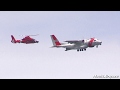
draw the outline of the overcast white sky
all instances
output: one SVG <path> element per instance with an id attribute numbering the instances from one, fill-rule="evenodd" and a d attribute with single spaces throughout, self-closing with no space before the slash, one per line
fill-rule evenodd
<path id="1" fill-rule="evenodd" d="M 120 12 L 118 11 L 0 11 L 0 67 L 0 78 L 3 79 L 93 79 L 93 76 L 96 75 L 101 76 L 99 75 L 104 75 L 119 76 L 120 79 L 120 53 L 119 55 L 120 49 Z M 101 40 L 102 40 L 102 45 L 97 48 L 96 47 L 92 48 L 87 48 L 87 50 L 82 52 L 77 52 L 76 50 L 72 50 L 65 52 L 65 48 L 49 48 L 52 46 L 52 42 L 50 36 L 51 34 L 55 34 L 56 36 L 61 42 L 67 40 L 74 40 L 86 38 L 87 39 L 91 37 L 95 37 Z M 40 42 L 37 44 L 32 44 L 28 45 L 24 44 L 15 44 L 11 43 L 11 39 L 10 35 L 14 35 L 16 39 L 21 39 L 26 35 L 30 35 L 33 34 L 38 34 L 40 35 L 32 38 L 34 38 Z"/>

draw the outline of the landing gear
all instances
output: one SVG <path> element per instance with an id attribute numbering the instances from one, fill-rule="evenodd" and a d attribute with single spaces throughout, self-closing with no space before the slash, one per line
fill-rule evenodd
<path id="1" fill-rule="evenodd" d="M 77 51 L 86 51 L 86 49 L 77 49 Z"/>
<path id="2" fill-rule="evenodd" d="M 66 51 L 70 50 L 72 49 L 66 48 L 65 52 Z"/>
<path id="3" fill-rule="evenodd" d="M 83 51 L 83 49 L 80 49 L 80 51 Z"/>
<path id="4" fill-rule="evenodd" d="M 65 51 L 67 51 L 66 49 Z"/>
<path id="5" fill-rule="evenodd" d="M 98 48 L 98 45 L 95 47 Z"/>

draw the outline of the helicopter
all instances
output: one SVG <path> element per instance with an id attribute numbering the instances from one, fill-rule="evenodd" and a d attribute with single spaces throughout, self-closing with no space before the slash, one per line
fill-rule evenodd
<path id="1" fill-rule="evenodd" d="M 10 41 L 13 43 L 20 43 L 29 44 L 38 43 L 40 42 L 30 37 L 31 36 L 37 36 L 35 35 L 28 35 L 24 37 L 24 38 L 20 40 L 16 40 L 12 34 L 11 36 L 12 40 Z"/>

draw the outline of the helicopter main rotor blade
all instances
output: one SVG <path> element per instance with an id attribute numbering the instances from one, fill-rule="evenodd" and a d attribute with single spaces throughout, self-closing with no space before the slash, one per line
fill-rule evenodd
<path id="1" fill-rule="evenodd" d="M 37 35 L 26 35 L 29 36 L 36 36 L 40 34 L 35 34 Z"/>

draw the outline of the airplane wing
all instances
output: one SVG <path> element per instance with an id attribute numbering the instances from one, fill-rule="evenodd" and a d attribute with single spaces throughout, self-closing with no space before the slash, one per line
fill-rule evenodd
<path id="1" fill-rule="evenodd" d="M 72 43 L 71 44 L 73 43 L 76 44 L 80 44 L 84 43 L 84 40 L 68 40 L 64 42 Z"/>

